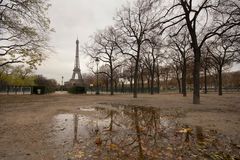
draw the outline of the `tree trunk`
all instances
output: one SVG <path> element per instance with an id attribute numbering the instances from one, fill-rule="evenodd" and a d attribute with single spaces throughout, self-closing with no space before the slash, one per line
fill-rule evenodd
<path id="1" fill-rule="evenodd" d="M 147 81 L 148 93 L 150 93 L 150 78 L 148 76 Z"/>
<path id="2" fill-rule="evenodd" d="M 185 64 L 183 64 L 182 75 L 182 93 L 185 98 L 187 95 L 186 82 L 186 61 L 185 59 L 183 63 Z"/>
<path id="3" fill-rule="evenodd" d="M 201 52 L 199 48 L 195 46 L 194 49 L 194 62 L 193 77 L 193 104 L 200 104 L 200 58 Z"/>
<path id="4" fill-rule="evenodd" d="M 132 79 L 131 77 L 130 84 L 130 92 L 132 92 L 133 88 L 133 84 Z"/>
<path id="5" fill-rule="evenodd" d="M 155 94 L 154 93 L 154 73 L 151 73 L 151 77 L 150 90 L 151 95 Z"/>
<path id="6" fill-rule="evenodd" d="M 185 18 L 188 30 L 191 37 L 191 42 L 192 40 L 191 47 L 193 48 L 194 56 L 194 60 L 193 77 L 193 104 L 200 104 L 200 63 L 201 53 L 201 49 L 198 44 L 198 41 L 196 31 L 192 24 L 193 24 L 191 20 L 190 19 L 190 12 L 188 12 L 186 8 L 187 4 L 185 1 L 181 1 L 181 4 L 185 13 Z"/>
<path id="7" fill-rule="evenodd" d="M 118 84 L 116 79 L 114 83 L 115 92 L 119 91 L 118 90 Z"/>
<path id="8" fill-rule="evenodd" d="M 219 87 L 218 94 L 220 96 L 222 96 L 222 67 L 220 67 L 220 69 L 218 71 L 218 82 L 219 80 L 218 85 L 218 89 Z"/>
<path id="9" fill-rule="evenodd" d="M 144 81 L 143 72 L 142 70 L 141 77 L 141 92 L 144 93 Z"/>
<path id="10" fill-rule="evenodd" d="M 138 66 L 139 62 L 140 50 L 140 44 L 138 44 L 138 50 L 135 64 L 134 77 L 134 85 L 133 94 L 133 98 L 137 98 L 138 83 Z"/>
<path id="11" fill-rule="evenodd" d="M 205 85 L 204 89 L 204 93 L 207 94 L 207 68 L 205 66 L 204 71 L 204 85 Z"/>
<path id="12" fill-rule="evenodd" d="M 151 95 L 155 94 L 154 93 L 154 80 L 155 66 L 155 60 L 154 58 L 153 62 L 151 76 Z"/>
<path id="13" fill-rule="evenodd" d="M 132 73 L 131 71 L 130 80 L 130 92 L 134 91 L 133 90 L 133 78 Z"/>
<path id="14" fill-rule="evenodd" d="M 106 92 L 110 91 L 109 90 L 109 85 L 108 78 L 106 78 L 105 82 L 106 88 Z"/>
<path id="15" fill-rule="evenodd" d="M 10 90 L 10 86 L 7 86 L 7 95 L 9 95 Z"/>
<path id="16" fill-rule="evenodd" d="M 138 87 L 137 88 L 138 82 L 138 73 L 137 75 L 138 71 L 138 67 L 136 66 L 139 64 L 136 64 L 134 74 L 134 80 L 133 93 L 133 98 L 137 98 L 137 89 Z M 138 63 L 137 61 L 136 63 Z"/>
<path id="17" fill-rule="evenodd" d="M 217 92 L 217 87 L 218 89 L 217 85 L 218 87 L 218 76 L 217 73 L 214 77 L 214 91 Z"/>
<path id="18" fill-rule="evenodd" d="M 18 87 L 16 85 L 14 88 L 15 91 L 15 95 L 17 95 Z"/>
<path id="19" fill-rule="evenodd" d="M 168 91 L 168 71 L 165 78 L 165 90 Z"/>
<path id="20" fill-rule="evenodd" d="M 160 91 L 160 77 L 161 76 L 157 75 L 157 92 L 159 95 Z"/>
<path id="21" fill-rule="evenodd" d="M 114 95 L 113 82 L 113 71 L 111 70 L 110 84 L 110 89 L 111 95 Z"/>
<path id="22" fill-rule="evenodd" d="M 124 82 L 122 82 L 122 93 L 126 92 L 124 90 Z"/>
<path id="23" fill-rule="evenodd" d="M 177 80 L 179 92 L 181 95 L 182 92 L 180 79 L 178 73 L 177 74 Z"/>
<path id="24" fill-rule="evenodd" d="M 137 89 L 138 87 L 137 91 L 138 93 L 141 92 L 140 86 L 141 84 L 141 79 L 139 75 L 138 78 L 138 82 Z"/>

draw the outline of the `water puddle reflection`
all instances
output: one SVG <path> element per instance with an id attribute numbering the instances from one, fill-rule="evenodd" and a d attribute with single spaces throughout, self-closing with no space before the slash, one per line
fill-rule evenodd
<path id="1" fill-rule="evenodd" d="M 204 131 L 200 126 L 192 127 L 184 125 L 178 123 L 176 114 L 171 116 L 162 114 L 158 108 L 117 105 L 110 105 L 104 104 L 97 107 L 89 108 L 79 108 L 79 112 L 72 114 L 59 114 L 54 117 L 54 128 L 55 132 L 54 141 L 57 145 L 62 147 L 66 159 L 149 159 L 205 159 L 214 159 L 214 157 L 228 157 L 233 158 L 239 156 L 239 148 L 231 144 L 231 141 L 225 137 L 219 135 L 214 131 Z"/>

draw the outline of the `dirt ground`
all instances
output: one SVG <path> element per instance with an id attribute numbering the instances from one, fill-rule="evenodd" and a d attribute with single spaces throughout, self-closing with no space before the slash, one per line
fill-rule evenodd
<path id="1" fill-rule="evenodd" d="M 52 127 L 52 120 L 54 116 L 60 113 L 75 113 L 81 108 L 87 108 L 97 104 L 115 104 L 132 105 L 148 107 L 157 107 L 169 114 L 176 113 L 180 114 L 179 121 L 184 124 L 188 124 L 192 126 L 200 126 L 206 129 L 214 130 L 230 137 L 238 144 L 240 144 L 240 94 L 227 94 L 220 96 L 213 94 L 201 95 L 201 105 L 192 105 L 192 95 L 184 97 L 178 94 L 168 94 L 152 95 L 140 94 L 137 99 L 132 98 L 132 95 L 116 95 L 112 96 L 106 95 L 75 95 L 65 94 L 35 95 L 0 95 L 0 159 L 7 160 L 46 159 L 61 159 L 58 153 L 63 151 L 65 147 L 55 144 L 53 139 L 55 131 Z"/>

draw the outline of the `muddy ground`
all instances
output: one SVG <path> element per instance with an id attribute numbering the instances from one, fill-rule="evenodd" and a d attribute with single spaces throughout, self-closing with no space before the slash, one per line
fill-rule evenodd
<path id="1" fill-rule="evenodd" d="M 77 150 L 72 141 L 79 135 L 73 135 L 75 129 L 69 128 L 74 120 L 74 116 L 76 113 L 83 116 L 83 122 L 89 119 L 100 119 L 96 117 L 98 110 L 93 111 L 90 109 L 99 105 L 112 108 L 111 107 L 115 105 L 121 105 L 125 107 L 130 106 L 155 107 L 160 109 L 161 115 L 168 116 L 174 116 L 181 125 L 198 126 L 209 131 L 213 131 L 225 136 L 229 137 L 236 147 L 239 152 L 240 136 L 240 93 L 234 94 L 226 94 L 220 97 L 214 94 L 201 95 L 201 105 L 192 105 L 192 96 L 184 97 L 178 94 L 164 94 L 149 96 L 151 95 L 139 95 L 137 99 L 133 99 L 131 95 L 116 95 L 112 96 L 106 95 L 73 95 L 65 94 L 35 95 L 0 95 L 0 159 L 5 160 L 32 160 L 37 159 L 41 160 L 62 159 L 98 159 L 97 154 L 92 157 L 85 158 L 89 152 L 81 152 Z M 83 132 L 85 123 L 81 123 L 81 119 L 78 118 L 77 127 L 81 135 L 78 141 L 79 146 L 85 146 L 84 135 L 90 134 Z M 110 150 L 117 150 L 117 144 L 110 143 Z M 76 149 L 78 156 L 70 156 L 72 150 Z M 96 145 L 101 145 L 98 138 L 93 141 Z M 141 148 L 140 151 L 145 153 L 142 155 L 146 157 L 148 152 Z M 102 125 L 107 122 L 102 120 Z M 144 159 L 155 159 L 153 157 Z M 118 117 L 119 123 L 122 122 Z M 121 152 L 125 152 L 122 148 Z M 132 153 L 128 155 L 134 156 Z M 111 159 L 118 159 L 116 157 Z"/>

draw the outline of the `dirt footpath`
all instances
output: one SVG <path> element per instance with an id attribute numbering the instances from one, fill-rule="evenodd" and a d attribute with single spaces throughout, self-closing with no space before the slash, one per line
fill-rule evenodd
<path id="1" fill-rule="evenodd" d="M 54 139 L 56 132 L 56 128 L 53 127 L 53 117 L 61 113 L 73 113 L 78 112 L 82 108 L 90 108 L 95 105 L 100 104 L 114 104 L 131 105 L 147 107 L 157 107 L 167 114 L 179 114 L 178 119 L 181 123 L 193 126 L 200 126 L 206 129 L 214 130 L 230 137 L 239 145 L 240 139 L 240 94 L 226 94 L 221 97 L 213 94 L 201 95 L 201 105 L 192 105 L 192 94 L 186 97 L 176 94 L 144 95 L 140 94 L 137 99 L 132 98 L 132 95 L 116 95 L 112 96 L 106 95 L 80 95 L 58 94 L 43 95 L 39 96 L 35 95 L 0 95 L 0 159 L 6 160 L 49 159 L 63 159 L 60 153 L 65 151 L 64 145 L 59 145 Z M 66 130 L 66 128 L 59 128 L 59 130 Z M 68 121 L 66 117 L 64 121 Z"/>

